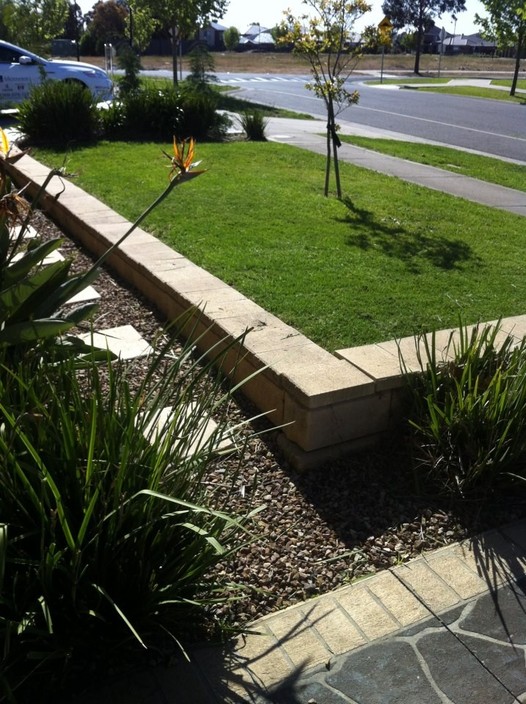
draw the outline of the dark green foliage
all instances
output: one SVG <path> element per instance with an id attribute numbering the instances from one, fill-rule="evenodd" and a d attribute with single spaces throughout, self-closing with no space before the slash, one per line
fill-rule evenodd
<path id="1" fill-rule="evenodd" d="M 485 495 L 520 478 L 526 480 L 526 338 L 519 343 L 510 336 L 504 336 L 499 325 L 474 328 L 470 331 L 466 326 L 450 337 L 444 354 L 439 356 L 436 351 L 437 344 L 436 335 L 419 338 L 421 374 L 410 375 L 413 403 L 410 420 L 413 429 L 418 472 L 425 474 L 440 491 L 461 496 Z"/>
<path id="2" fill-rule="evenodd" d="M 18 116 L 21 131 L 26 135 L 31 143 L 62 146 L 93 141 L 100 135 L 100 120 L 96 100 L 88 89 L 80 82 L 56 81 L 46 81 L 33 88 L 28 99 L 20 104 Z"/>
<path id="3" fill-rule="evenodd" d="M 119 49 L 118 56 L 118 63 L 120 68 L 124 70 L 124 75 L 118 81 L 119 95 L 124 95 L 139 88 L 140 84 L 140 74 L 141 64 L 139 55 L 127 44 L 123 44 Z"/>
<path id="4" fill-rule="evenodd" d="M 217 112 L 218 104 L 218 94 L 211 90 L 204 90 L 197 88 L 190 83 L 184 82 L 180 87 L 180 96 L 182 111 L 182 119 L 180 123 L 178 137 L 182 139 L 192 138 L 202 141 L 207 139 L 216 140 L 223 138 L 229 119 Z"/>
<path id="5" fill-rule="evenodd" d="M 102 116 L 104 127 L 105 137 L 112 139 L 131 139 L 171 141 L 174 135 L 178 136 L 180 123 L 182 116 L 182 106 L 177 92 L 172 87 L 164 87 L 160 89 L 153 86 L 147 86 L 127 93 L 109 107 Z"/>
<path id="6" fill-rule="evenodd" d="M 248 140 L 253 141 L 266 141 L 265 131 L 268 121 L 260 110 L 256 109 L 246 110 L 241 114 L 241 125 L 246 134 Z"/>
<path id="7" fill-rule="evenodd" d="M 86 303 L 73 306 L 67 305 L 70 299 L 89 285 L 98 276 L 96 267 L 83 274 L 70 275 L 70 261 L 64 260 L 47 265 L 45 259 L 59 248 L 61 242 L 60 238 L 41 243 L 38 239 L 25 240 L 24 236 L 34 208 L 39 201 L 38 194 L 31 209 L 11 186 L 11 181 L 6 175 L 4 163 L 0 162 L 0 198 L 4 207 L 0 215 L 0 361 L 13 363 L 22 359 L 39 361 L 43 348 L 54 347 L 57 354 L 60 349 L 65 355 L 90 353 L 92 349 L 75 338 L 68 338 L 67 332 L 82 321 L 92 317 L 98 304 Z M 56 172 L 52 170 L 42 185 L 43 191 Z"/>
<path id="8" fill-rule="evenodd" d="M 240 35 L 239 31 L 235 26 L 231 26 L 224 31 L 223 39 L 225 46 L 228 51 L 235 51 L 238 47 L 240 39 Z"/>
<path id="9" fill-rule="evenodd" d="M 218 382 L 210 382 L 210 363 L 193 359 L 190 346 L 176 357 L 168 346 L 150 362 L 146 380 L 136 388 L 134 368 L 89 364 L 78 373 L 72 360 L 48 360 L 32 369 L 24 363 L 10 369 L 0 365 L 0 452 L 2 456 L 0 491 L 0 699 L 13 692 L 17 702 L 52 702 L 64 691 L 93 685 L 93 679 L 129 666 L 131 662 L 153 662 L 162 653 L 174 652 L 214 627 L 209 609 L 222 585 L 222 602 L 234 595 L 214 578 L 213 567 L 250 539 L 244 526 L 249 517 L 238 521 L 219 511 L 228 495 L 221 481 L 222 500 L 207 486 L 206 475 L 218 460 L 217 448 L 224 439 L 233 445 L 220 408 L 229 401 Z M 216 431 L 206 440 L 205 427 L 212 412 L 219 421 Z M 158 431 L 156 424 L 166 406 L 172 410 Z"/>
<path id="10" fill-rule="evenodd" d="M 192 49 L 189 55 L 190 65 L 190 72 L 186 80 L 191 83 L 196 87 L 200 88 L 207 87 L 209 83 L 217 80 L 213 74 L 215 68 L 215 64 L 213 56 L 205 44 L 199 44 Z"/>
<path id="11" fill-rule="evenodd" d="M 149 84 L 127 94 L 110 106 L 102 115 L 105 135 L 110 139 L 128 139 L 170 141 L 175 137 L 179 139 L 193 138 L 202 141 L 208 139 L 219 139 L 224 135 L 226 119 L 216 111 L 218 99 L 216 94 L 211 91 L 198 89 L 192 84 L 185 82 L 178 88 L 165 84 L 161 87 Z"/>

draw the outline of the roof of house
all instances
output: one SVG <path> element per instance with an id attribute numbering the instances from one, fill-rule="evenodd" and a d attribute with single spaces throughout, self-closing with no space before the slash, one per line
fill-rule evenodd
<path id="1" fill-rule="evenodd" d="M 216 31 L 226 31 L 227 27 L 222 25 L 219 23 L 215 21 L 211 21 L 208 26 L 208 27 L 213 29 Z"/>
<path id="2" fill-rule="evenodd" d="M 450 36 L 446 39 L 445 44 L 448 46 L 470 46 L 495 47 L 495 42 L 484 39 L 477 33 L 474 34 L 468 35 L 463 34 Z"/>
<path id="3" fill-rule="evenodd" d="M 253 37 L 258 35 L 262 33 L 266 33 L 270 31 L 269 29 L 258 24 L 251 24 L 247 29 L 242 36 L 247 37 Z"/>
<path id="4" fill-rule="evenodd" d="M 268 45 L 270 44 L 274 45 L 275 41 L 270 32 L 262 32 L 257 35 L 249 36 L 243 35 L 245 36 L 240 37 L 240 44 L 251 44 L 255 46 L 264 44 Z"/>

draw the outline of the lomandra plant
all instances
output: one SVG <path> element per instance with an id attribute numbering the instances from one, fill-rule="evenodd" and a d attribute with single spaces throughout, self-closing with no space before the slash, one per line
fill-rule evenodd
<path id="1" fill-rule="evenodd" d="M 519 480 L 526 480 L 526 341 L 503 335 L 499 324 L 469 327 L 461 325 L 458 331 L 452 334 L 442 355 L 437 355 L 435 334 L 417 338 L 416 343 L 419 351 L 420 373 L 408 373 L 413 403 L 410 417 L 418 477 L 424 477 L 436 489 L 462 497 L 481 497 Z"/>
<path id="2" fill-rule="evenodd" d="M 260 110 L 256 109 L 251 110 L 245 110 L 240 117 L 241 125 L 249 141 L 266 141 L 266 137 L 265 133 L 268 121 Z"/>
<path id="3" fill-rule="evenodd" d="M 93 677 L 121 671 L 132 663 L 151 664 L 162 654 L 180 650 L 215 628 L 210 609 L 216 600 L 234 598 L 235 588 L 215 581 L 214 568 L 251 539 L 248 531 L 252 514 L 236 519 L 223 511 L 222 501 L 207 489 L 206 477 L 221 460 L 221 455 L 233 453 L 238 432 L 228 426 L 221 410 L 231 397 L 211 374 L 211 364 L 220 364 L 224 352 L 212 354 L 212 362 L 194 358 L 190 345 L 174 358 L 169 344 L 152 358 L 145 380 L 134 391 L 134 370 L 120 365 L 102 366 L 91 361 L 79 373 L 73 358 L 56 360 L 28 373 L 26 364 L 1 372 L 16 381 L 16 394 L 8 395 L 14 384 L 4 385 L 0 407 L 0 453 L 3 459 L 0 475 L 0 603 L 1 701 L 50 701 L 91 684 Z M 209 435 L 208 424 L 212 415 L 219 419 L 216 427 Z"/>

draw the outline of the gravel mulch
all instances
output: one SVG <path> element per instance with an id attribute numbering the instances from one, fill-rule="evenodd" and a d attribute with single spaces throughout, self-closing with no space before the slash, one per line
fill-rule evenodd
<path id="1" fill-rule="evenodd" d="M 248 586 L 246 598 L 219 610 L 219 615 L 232 623 L 243 623 L 297 602 L 326 592 L 356 579 L 418 556 L 423 551 L 432 550 L 525 515 L 525 500 L 518 496 L 482 508 L 476 504 L 458 505 L 433 497 L 419 495 L 415 492 L 410 467 L 403 443 L 395 440 L 373 450 L 348 456 L 311 472 L 299 474 L 288 465 L 277 445 L 277 432 L 272 430 L 251 438 L 253 431 L 269 430 L 263 419 L 247 426 L 247 443 L 241 458 L 219 461 L 211 472 L 209 485 L 228 484 L 235 471 L 235 490 L 231 495 L 228 510 L 245 512 L 249 508 L 264 505 L 256 526 L 258 539 L 243 549 L 232 562 L 224 567 L 219 577 Z M 98 329 L 131 323 L 150 343 L 160 333 L 164 322 L 153 306 L 107 271 L 103 271 L 94 286 L 101 295 L 100 311 L 94 325 Z M 74 259 L 74 269 L 86 269 L 92 259 L 67 237 L 60 251 Z M 257 411 L 240 397 L 230 410 L 233 423 L 254 417 Z M 37 214 L 34 225 L 44 237 L 61 235 L 56 226 L 41 214 Z"/>

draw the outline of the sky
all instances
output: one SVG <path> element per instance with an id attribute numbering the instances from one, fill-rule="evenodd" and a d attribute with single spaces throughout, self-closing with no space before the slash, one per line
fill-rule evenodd
<path id="1" fill-rule="evenodd" d="M 306 6 L 299 0 L 230 0 L 225 15 L 218 21 L 226 27 L 235 26 L 242 34 L 251 24 L 258 23 L 264 27 L 271 28 L 280 23 L 283 18 L 283 11 L 290 8 L 295 15 L 305 14 Z M 445 14 L 435 22 L 440 27 L 444 27 L 446 31 L 467 34 L 474 33 L 481 30 L 474 23 L 475 14 L 484 15 L 482 3 L 478 0 L 466 0 L 466 11 L 458 14 L 456 25 L 451 15 Z M 384 0 L 367 0 L 373 9 L 364 15 L 356 24 L 356 30 L 360 31 L 365 26 L 379 23 L 383 18 L 381 7 Z M 76 0 L 85 14 L 92 9 L 97 0 Z"/>
<path id="2" fill-rule="evenodd" d="M 230 0 L 227 11 L 223 18 L 219 20 L 222 25 L 229 26 L 236 26 L 242 34 L 248 26 L 254 23 L 270 28 L 279 23 L 283 18 L 283 10 L 290 8 L 295 15 L 304 14 L 306 7 L 301 0 L 242 0 Z M 482 3 L 478 0 L 466 0 L 466 11 L 457 14 L 456 33 L 470 34 L 481 30 L 474 23 L 475 14 L 484 15 Z M 368 25 L 377 24 L 383 19 L 381 8 L 384 0 L 367 0 L 373 9 L 363 16 L 356 25 L 356 29 L 359 30 Z M 443 26 L 449 32 L 453 33 L 455 26 L 454 20 L 450 15 L 444 14 L 441 19 L 434 20 L 439 27 Z"/>

